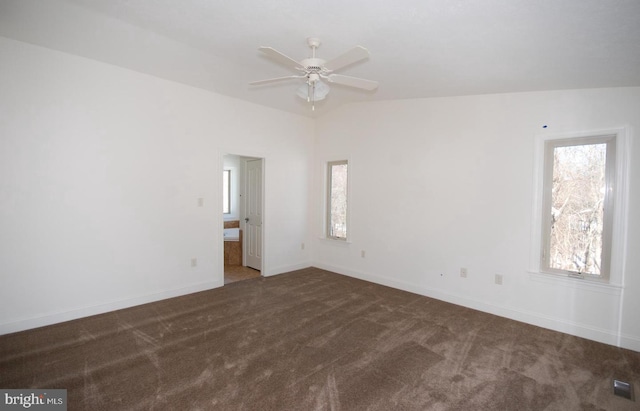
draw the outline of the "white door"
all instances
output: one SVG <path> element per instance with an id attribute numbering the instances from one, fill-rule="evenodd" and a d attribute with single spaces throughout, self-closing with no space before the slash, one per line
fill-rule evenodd
<path id="1" fill-rule="evenodd" d="M 262 255 L 262 159 L 247 161 L 246 166 L 245 202 L 246 206 L 245 225 L 245 235 L 244 239 L 246 244 L 245 253 L 247 266 L 261 271 Z"/>

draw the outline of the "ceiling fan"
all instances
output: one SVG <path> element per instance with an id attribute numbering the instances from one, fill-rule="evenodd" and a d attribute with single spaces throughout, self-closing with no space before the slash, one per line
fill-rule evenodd
<path id="1" fill-rule="evenodd" d="M 251 82 L 250 85 L 259 85 L 291 79 L 305 79 L 304 83 L 297 91 L 297 95 L 311 103 L 314 111 L 316 101 L 324 100 L 331 88 L 321 80 L 333 83 L 365 90 L 375 90 L 378 86 L 378 82 L 334 73 L 335 71 L 369 57 L 369 51 L 361 46 L 357 46 L 331 60 L 327 61 L 316 57 L 316 49 L 322 44 L 318 38 L 312 37 L 307 39 L 307 44 L 312 50 L 312 56 L 299 62 L 270 47 L 259 47 L 260 51 L 275 61 L 279 63 L 297 70 L 300 74 L 262 80 Z"/>

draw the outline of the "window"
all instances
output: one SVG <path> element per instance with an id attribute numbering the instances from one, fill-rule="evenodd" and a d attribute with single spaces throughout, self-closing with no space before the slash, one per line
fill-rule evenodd
<path id="1" fill-rule="evenodd" d="M 231 206 L 230 201 L 231 197 L 230 192 L 231 185 L 230 181 L 231 177 L 231 170 L 223 170 L 223 214 L 231 214 Z"/>
<path id="2" fill-rule="evenodd" d="M 616 181 L 616 135 L 547 140 L 544 145 L 544 168 L 543 175 L 541 269 L 543 271 L 575 277 L 602 280 L 608 280 L 610 276 L 614 209 L 617 188 Z"/>
<path id="3" fill-rule="evenodd" d="M 347 216 L 348 202 L 348 160 L 341 160 L 339 161 L 332 161 L 327 163 L 327 221 L 326 234 L 327 238 L 346 241 L 347 240 L 348 220 Z"/>

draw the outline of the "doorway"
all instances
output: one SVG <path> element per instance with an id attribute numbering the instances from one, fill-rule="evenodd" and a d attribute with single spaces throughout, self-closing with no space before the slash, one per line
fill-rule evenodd
<path id="1" fill-rule="evenodd" d="M 223 157 L 223 209 L 224 231 L 224 284 L 260 277 L 263 264 L 263 241 L 264 235 L 262 222 L 264 205 L 263 180 L 264 160 L 260 158 L 228 154 Z"/>

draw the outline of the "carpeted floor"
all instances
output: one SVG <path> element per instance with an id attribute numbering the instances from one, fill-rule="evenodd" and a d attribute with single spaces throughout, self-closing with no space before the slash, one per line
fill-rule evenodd
<path id="1" fill-rule="evenodd" d="M 366 410 L 638 410 L 640 403 L 612 395 L 612 378 L 622 378 L 640 387 L 640 353 L 593 342 L 313 268 L 286 274 L 234 283 L 222 288 L 19 333 L 0 336 L 0 388 L 67 388 L 70 410 Z"/>

